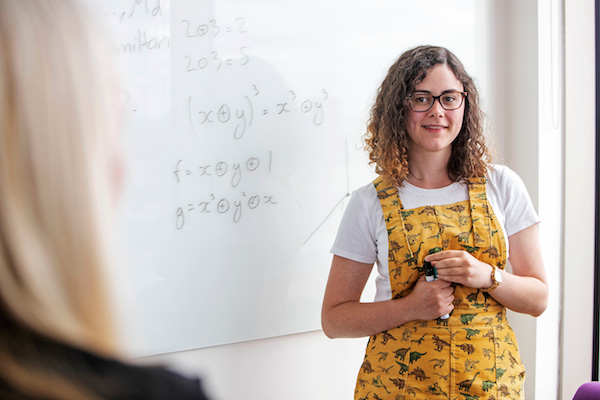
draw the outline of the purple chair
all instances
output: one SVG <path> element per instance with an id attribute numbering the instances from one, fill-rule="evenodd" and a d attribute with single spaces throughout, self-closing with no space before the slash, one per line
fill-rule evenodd
<path id="1" fill-rule="evenodd" d="M 582 384 L 574 395 L 573 400 L 600 400 L 600 382 L 593 381 L 595 382 L 589 382 Z"/>

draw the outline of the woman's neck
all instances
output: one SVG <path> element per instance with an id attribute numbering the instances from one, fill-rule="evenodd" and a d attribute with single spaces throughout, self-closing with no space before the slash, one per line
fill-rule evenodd
<path id="1" fill-rule="evenodd" d="M 453 183 L 448 174 L 449 153 L 448 155 L 438 152 L 437 153 L 419 154 L 411 154 L 409 160 L 409 173 L 407 180 L 411 185 L 426 189 L 435 189 L 445 187 Z"/>

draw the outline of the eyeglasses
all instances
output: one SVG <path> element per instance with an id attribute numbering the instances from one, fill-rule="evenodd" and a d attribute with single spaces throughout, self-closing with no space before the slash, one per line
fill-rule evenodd
<path id="1" fill-rule="evenodd" d="M 445 92 L 438 96 L 434 96 L 425 92 L 417 92 L 407 97 L 411 109 L 416 112 L 424 112 L 428 111 L 433 107 L 435 100 L 438 100 L 441 106 L 446 110 L 454 110 L 459 108 L 462 106 L 464 99 L 467 95 L 467 92 L 452 91 L 450 92 Z"/>

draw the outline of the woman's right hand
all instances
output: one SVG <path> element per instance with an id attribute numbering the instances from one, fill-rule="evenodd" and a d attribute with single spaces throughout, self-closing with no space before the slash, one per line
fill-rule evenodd
<path id="1" fill-rule="evenodd" d="M 410 308 L 413 313 L 414 320 L 433 320 L 445 314 L 449 314 L 453 309 L 454 293 L 454 288 L 451 282 L 440 280 L 436 280 L 428 283 L 424 275 L 418 279 L 412 292 L 403 299 L 412 305 Z"/>
<path id="2" fill-rule="evenodd" d="M 414 320 L 433 320 L 453 310 L 453 288 L 450 282 L 439 280 L 427 283 L 424 276 L 418 280 L 412 292 L 405 297 L 391 300 L 364 303 L 359 300 L 372 269 L 373 265 L 358 262 L 334 255 L 323 303 L 322 316 L 322 325 L 324 333 L 330 338 L 343 337 L 359 337 L 370 336 L 397 327 Z"/>

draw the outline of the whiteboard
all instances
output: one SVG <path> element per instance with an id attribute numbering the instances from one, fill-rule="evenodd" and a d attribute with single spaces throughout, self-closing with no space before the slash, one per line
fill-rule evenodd
<path id="1" fill-rule="evenodd" d="M 329 251 L 350 192 L 374 178 L 361 145 L 368 114 L 378 86 L 392 63 L 403 51 L 418 44 L 437 44 L 449 47 L 470 68 L 476 57 L 475 1 L 381 1 L 369 3 L 332 0 L 251 1 L 219 0 L 88 0 L 112 33 L 124 77 L 129 115 L 126 135 L 130 156 L 130 171 L 121 220 L 126 265 L 125 286 L 132 302 L 126 310 L 126 331 L 135 332 L 129 345 L 132 354 L 147 355 L 211 346 L 320 329 L 320 305 L 331 261 Z"/>

